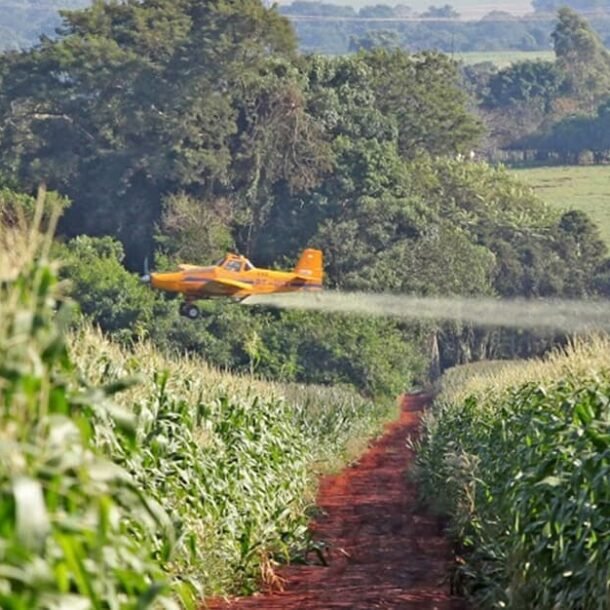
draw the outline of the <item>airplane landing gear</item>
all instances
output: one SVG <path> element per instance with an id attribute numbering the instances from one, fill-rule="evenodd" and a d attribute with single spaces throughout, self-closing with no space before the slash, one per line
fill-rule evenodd
<path id="1" fill-rule="evenodd" d="M 198 307 L 193 303 L 184 302 L 180 304 L 179 312 L 181 316 L 183 316 L 193 320 L 197 319 L 200 315 L 200 311 Z"/>

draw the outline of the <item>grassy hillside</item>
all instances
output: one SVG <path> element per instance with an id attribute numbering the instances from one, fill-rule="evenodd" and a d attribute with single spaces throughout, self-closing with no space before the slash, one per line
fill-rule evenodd
<path id="1" fill-rule="evenodd" d="M 603 238 L 610 247 L 610 166 L 567 166 L 565 167 L 549 167 L 518 169 L 512 170 L 515 176 L 532 186 L 538 195 L 547 203 L 558 209 L 579 209 L 588 213 L 599 225 Z"/>
<path id="2" fill-rule="evenodd" d="M 576 342 L 542 360 L 501 363 L 480 367 L 467 367 L 453 371 L 444 379 L 444 388 L 425 420 L 418 460 L 425 493 L 440 511 L 449 515 L 462 560 L 456 578 L 480 608 L 508 608 L 516 610 L 550 610 L 554 608 L 609 608 L 610 542 L 606 534 L 610 526 L 610 491 L 607 480 L 610 457 L 610 338 L 604 336 Z"/>

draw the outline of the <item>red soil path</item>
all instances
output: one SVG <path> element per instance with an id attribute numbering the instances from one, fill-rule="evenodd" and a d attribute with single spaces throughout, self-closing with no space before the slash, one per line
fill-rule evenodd
<path id="1" fill-rule="evenodd" d="M 403 400 L 400 418 L 388 425 L 385 432 L 357 463 L 337 475 L 324 478 L 321 482 L 317 504 L 322 513 L 312 525 L 315 538 L 328 544 L 326 555 L 328 565 L 297 565 L 280 568 L 279 575 L 284 581 L 284 591 L 225 601 L 214 601 L 203 607 L 219 610 L 374 610 L 465 610 L 464 602 L 449 595 L 450 550 L 436 519 L 426 514 L 417 505 L 415 485 L 405 476 L 414 455 L 405 445 L 406 436 L 417 434 L 420 414 L 428 400 L 426 396 L 408 395 Z"/>

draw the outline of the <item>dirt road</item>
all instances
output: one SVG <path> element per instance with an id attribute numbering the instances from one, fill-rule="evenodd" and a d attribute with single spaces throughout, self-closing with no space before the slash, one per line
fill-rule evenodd
<path id="1" fill-rule="evenodd" d="M 283 592 L 267 594 L 214 603 L 205 607 L 221 610 L 374 610 L 464 610 L 466 605 L 449 595 L 449 568 L 451 556 L 448 544 L 442 536 L 436 519 L 430 517 L 417 506 L 415 486 L 405 476 L 413 457 L 405 442 L 407 436 L 416 433 L 421 412 L 427 401 L 427 397 L 411 395 L 404 398 L 400 419 L 388 425 L 385 433 L 364 455 L 357 463 L 338 474 L 322 479 L 317 503 L 322 513 L 312 525 L 316 540 L 323 540 L 328 546 L 327 565 L 290 566 L 280 569 L 279 574 L 285 581 Z"/>

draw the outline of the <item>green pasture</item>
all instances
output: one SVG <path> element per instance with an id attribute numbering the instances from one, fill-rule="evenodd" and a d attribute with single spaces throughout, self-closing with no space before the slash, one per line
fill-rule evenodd
<path id="1" fill-rule="evenodd" d="M 455 53 L 454 58 L 463 62 L 467 65 L 472 65 L 484 62 L 492 62 L 499 68 L 503 68 L 519 61 L 532 60 L 554 60 L 554 53 L 552 50 L 542 51 L 528 51 L 506 50 L 507 51 L 469 52 Z"/>
<path id="2" fill-rule="evenodd" d="M 513 170 L 514 175 L 532 186 L 540 197 L 549 204 L 560 209 L 579 209 L 588 213 L 599 225 L 602 236 L 610 248 L 610 166 L 559 166 L 557 167 L 548 167 L 517 169 Z"/>

